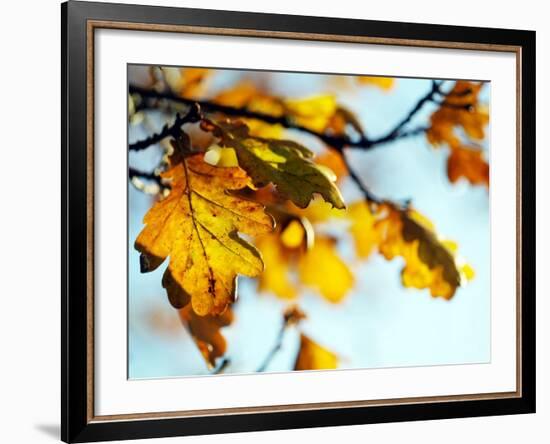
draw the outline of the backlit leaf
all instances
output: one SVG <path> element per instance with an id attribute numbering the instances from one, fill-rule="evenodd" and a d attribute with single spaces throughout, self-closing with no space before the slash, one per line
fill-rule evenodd
<path id="1" fill-rule="evenodd" d="M 489 186 L 489 166 L 483 157 L 483 152 L 479 149 L 461 146 L 453 147 L 447 161 L 447 173 L 450 181 L 454 183 L 461 178 L 468 180 L 472 185 L 482 185 Z"/>
<path id="2" fill-rule="evenodd" d="M 237 108 L 245 108 L 249 110 L 272 116 L 281 117 L 284 112 L 284 105 L 280 99 L 268 95 L 262 92 L 251 82 L 241 82 L 233 87 L 218 94 L 212 101 L 225 106 L 231 106 Z M 279 138 L 282 136 L 284 129 L 281 125 L 268 123 L 258 119 L 248 118 L 241 119 L 249 128 L 250 135 L 268 138 Z"/>
<path id="3" fill-rule="evenodd" d="M 335 97 L 331 95 L 322 95 L 299 99 L 288 99 L 284 101 L 285 106 L 285 110 L 294 122 L 299 125 L 318 132 L 323 132 L 330 122 L 332 118 L 338 109 Z"/>
<path id="4" fill-rule="evenodd" d="M 474 140 L 482 140 L 485 136 L 485 127 L 489 121 L 489 117 L 488 110 L 478 102 L 479 93 L 484 83 L 479 83 L 464 81 L 457 81 L 451 92 L 447 95 L 443 103 L 430 117 L 430 127 L 426 134 L 429 142 L 434 145 L 448 144 L 452 148 L 461 144 L 459 136 L 456 132 L 457 127 L 462 128 L 467 136 Z"/>
<path id="5" fill-rule="evenodd" d="M 381 238 L 379 246 L 379 250 L 388 261 L 400 255 L 405 260 L 405 265 L 402 271 L 402 279 L 403 285 L 420 289 L 428 288 L 434 297 L 439 296 L 447 299 L 451 299 L 460 285 L 464 284 L 468 276 L 467 269 L 460 265 L 448 243 L 439 239 L 435 233 L 433 225 L 423 216 L 413 210 L 400 211 L 388 204 L 384 204 L 380 209 L 381 218 L 376 222 L 375 226 Z M 454 243 L 453 249 L 457 247 Z"/>
<path id="6" fill-rule="evenodd" d="M 338 366 L 338 359 L 337 355 L 317 343 L 304 334 L 301 334 L 300 339 L 300 345 L 299 352 L 294 365 L 294 370 L 325 370 L 336 369 Z"/>
<path id="7" fill-rule="evenodd" d="M 294 299 L 297 295 L 297 286 L 290 280 L 289 275 L 292 265 L 290 261 L 291 252 L 285 249 L 278 235 L 274 234 L 267 235 L 256 237 L 256 246 L 261 252 L 265 265 L 265 269 L 258 278 L 259 290 L 271 292 L 278 297 L 282 299 Z"/>
<path id="8" fill-rule="evenodd" d="M 356 253 L 359 258 L 365 259 L 369 257 L 371 253 L 377 249 L 381 240 L 380 232 L 376 228 L 376 218 L 369 209 L 366 201 L 360 201 L 354 203 L 349 206 L 348 213 L 351 223 L 349 230 L 354 240 Z"/>
<path id="9" fill-rule="evenodd" d="M 226 341 L 220 330 L 223 327 L 230 325 L 233 320 L 233 312 L 229 307 L 222 313 L 218 315 L 211 315 L 201 316 L 197 315 L 190 305 L 179 310 L 179 316 L 185 326 L 191 335 L 209 368 L 214 368 L 216 359 L 224 355 L 227 347 Z"/>
<path id="10" fill-rule="evenodd" d="M 247 172 L 256 187 L 260 188 L 272 183 L 277 187 L 277 191 L 284 197 L 291 200 L 300 208 L 305 208 L 313 198 L 315 194 L 319 194 L 336 208 L 344 208 L 345 204 L 339 190 L 322 169 L 312 161 L 313 153 L 302 145 L 289 140 L 269 139 L 251 136 L 246 125 L 239 121 L 225 121 L 215 123 L 203 124 L 203 128 L 212 132 L 219 138 L 222 146 L 233 148 L 237 155 L 239 166 Z"/>
<path id="11" fill-rule="evenodd" d="M 335 241 L 327 237 L 316 236 L 314 244 L 305 254 L 300 257 L 298 268 L 301 282 L 306 285 L 315 289 L 326 299 L 330 302 L 337 303 L 342 301 L 354 284 L 354 276 L 346 264 L 337 253 L 335 249 Z"/>
<path id="12" fill-rule="evenodd" d="M 314 159 L 318 165 L 322 165 L 328 167 L 335 175 L 338 181 L 344 178 L 348 173 L 347 169 L 343 160 L 341 154 L 334 150 L 329 149 Z"/>
<path id="13" fill-rule="evenodd" d="M 345 133 L 348 125 L 357 133 L 362 136 L 364 132 L 358 120 L 352 112 L 342 106 L 338 105 L 334 96 L 327 94 L 298 98 L 289 98 L 285 99 L 273 96 L 261 91 L 252 82 L 242 82 L 229 89 L 222 92 L 215 97 L 213 101 L 222 105 L 241 108 L 275 117 L 284 117 L 294 124 L 321 133 L 329 130 L 334 134 L 341 135 Z M 269 138 L 277 138 L 282 136 L 283 128 L 280 124 L 269 124 L 253 118 L 243 118 L 242 120 L 248 125 L 251 135 Z"/>
<path id="14" fill-rule="evenodd" d="M 260 254 L 254 247 L 238 236 L 238 232 L 255 235 L 272 231 L 273 219 L 264 212 L 263 206 L 229 194 L 226 190 L 238 190 L 250 183 L 247 174 L 240 168 L 220 168 L 205 164 L 202 153 L 183 158 L 162 175 L 163 179 L 171 181 L 171 191 L 167 198 L 154 204 L 144 218 L 145 226 L 135 241 L 135 247 L 141 254 L 142 272 L 154 270 L 169 256 L 170 262 L 163 280 L 171 301 L 177 307 L 182 307 L 186 298 L 190 299 L 194 311 L 199 315 L 222 313 L 230 303 L 235 300 L 237 275 L 256 276 L 264 269 Z"/>

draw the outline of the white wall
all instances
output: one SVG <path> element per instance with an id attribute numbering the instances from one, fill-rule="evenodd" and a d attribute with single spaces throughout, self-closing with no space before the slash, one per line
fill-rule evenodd
<path id="1" fill-rule="evenodd" d="M 17 2 L 2 2 L 0 52 L 0 146 L 2 153 L 0 164 L 0 297 L 1 360 L 0 371 L 0 438 L 2 442 L 38 444 L 57 440 L 59 416 L 59 302 L 60 282 L 59 215 L 60 211 L 59 66 L 60 13 L 58 0 L 28 0 Z M 538 283 L 537 287 L 538 321 L 538 411 L 537 415 L 491 418 L 482 418 L 303 430 L 161 440 L 156 442 L 214 443 L 297 442 L 304 441 L 362 443 L 422 442 L 426 444 L 477 442 L 488 439 L 505 444 L 528 438 L 531 443 L 548 442 L 550 415 L 550 385 L 548 381 L 550 349 L 545 339 L 549 330 L 547 322 L 549 285 L 543 280 L 548 262 L 544 250 L 550 247 L 548 230 L 544 229 L 550 225 L 547 195 L 542 191 L 550 189 L 550 178 L 543 168 L 550 163 L 549 138 L 545 130 L 550 116 L 545 101 L 550 99 L 548 81 L 549 76 L 550 32 L 542 2 L 526 0 L 507 6 L 473 0 L 445 4 L 439 0 L 424 1 L 366 2 L 347 0 L 320 2 L 234 0 L 152 1 L 148 4 L 168 5 L 388 20 L 531 29 L 537 29 L 537 96 L 538 216 Z"/>

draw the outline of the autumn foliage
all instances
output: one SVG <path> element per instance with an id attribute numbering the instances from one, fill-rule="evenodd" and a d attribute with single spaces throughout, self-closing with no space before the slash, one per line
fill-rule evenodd
<path id="1" fill-rule="evenodd" d="M 156 199 L 145 216 L 143 229 L 135 240 L 135 248 L 140 254 L 141 272 L 150 272 L 167 262 L 162 281 L 168 298 L 195 342 L 208 367 L 214 369 L 228 348 L 222 330 L 233 322 L 232 306 L 238 298 L 238 282 L 240 275 L 257 279 L 258 290 L 288 301 L 289 309 L 282 315 L 282 333 L 288 328 L 299 328 L 306 315 L 299 308 L 301 289 L 309 288 L 330 304 L 338 304 L 350 296 L 357 280 L 349 261 L 344 260 L 338 250 L 340 239 L 319 229 L 326 222 L 336 220 L 343 222 L 354 246 L 354 261 L 368 261 L 371 256 L 379 255 L 389 261 L 397 259 L 403 264 L 400 279 L 404 287 L 426 291 L 433 296 L 448 300 L 456 296 L 460 287 L 474 277 L 474 272 L 458 254 L 458 246 L 438 233 L 434 224 L 409 202 L 398 202 L 374 196 L 349 165 L 344 151 L 349 148 L 370 149 L 378 142 L 369 138 L 354 112 L 339 104 L 334 94 L 292 98 L 275 96 L 254 83 L 240 82 L 212 96 L 206 94 L 205 83 L 216 71 L 203 69 L 152 68 L 150 85 L 146 89 L 130 88 L 130 121 L 136 121 L 135 114 L 160 109 L 183 120 L 184 124 L 165 127 L 164 133 L 152 142 L 162 143 L 165 148 L 164 162 L 148 175 L 131 174 L 131 181 L 144 191 L 147 180 L 155 185 Z M 450 183 L 466 180 L 472 186 L 489 186 L 489 166 L 480 143 L 485 139 L 489 117 L 488 108 L 478 100 L 483 83 L 465 81 L 445 82 L 449 89 L 436 81 L 425 102 L 433 105 L 428 127 L 415 132 L 411 137 L 424 137 L 433 148 L 448 150 L 447 175 Z M 338 368 L 338 353 L 323 347 L 324 337 L 312 338 L 301 331 L 295 370 L 329 369 Z M 390 95 L 396 81 L 392 78 L 359 76 L 348 88 L 378 88 Z M 325 148 L 316 154 L 288 130 L 303 132 L 318 139 Z M 346 203 L 339 186 L 345 180 L 352 181 L 364 197 Z M 398 126 L 383 143 L 407 136 L 404 128 Z"/>

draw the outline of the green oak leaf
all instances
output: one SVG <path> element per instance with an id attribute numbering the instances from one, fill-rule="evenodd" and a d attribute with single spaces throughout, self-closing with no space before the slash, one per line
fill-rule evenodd
<path id="1" fill-rule="evenodd" d="M 211 131 L 221 139 L 220 145 L 233 148 L 237 155 L 239 166 L 247 172 L 256 187 L 262 187 L 271 183 L 275 185 L 278 192 L 301 208 L 306 208 L 316 193 L 320 194 L 324 199 L 338 209 L 346 208 L 340 192 L 323 167 L 318 165 L 313 162 L 314 153 L 298 143 L 288 140 L 270 139 L 251 136 L 247 126 L 239 121 L 224 121 L 222 122 L 208 122 L 203 128 Z"/>

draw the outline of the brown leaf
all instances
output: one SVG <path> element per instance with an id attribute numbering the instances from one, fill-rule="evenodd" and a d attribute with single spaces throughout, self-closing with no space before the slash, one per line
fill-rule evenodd
<path id="1" fill-rule="evenodd" d="M 230 325 L 233 320 L 233 312 L 229 307 L 222 313 L 217 315 L 198 316 L 189 304 L 184 308 L 179 310 L 180 317 L 183 323 L 190 333 L 206 362 L 209 368 L 214 368 L 216 359 L 224 355 L 227 348 L 227 344 L 225 339 L 221 332 L 221 328 Z"/>

